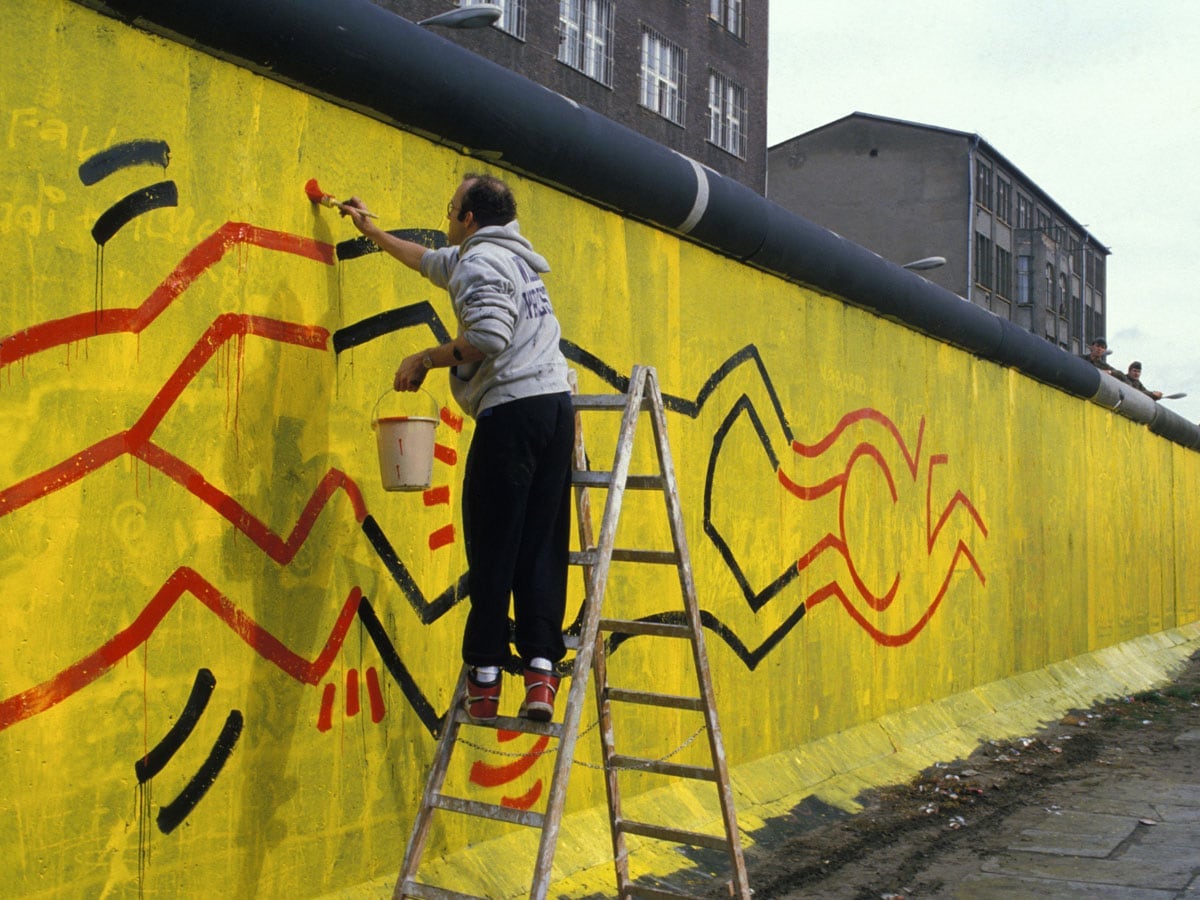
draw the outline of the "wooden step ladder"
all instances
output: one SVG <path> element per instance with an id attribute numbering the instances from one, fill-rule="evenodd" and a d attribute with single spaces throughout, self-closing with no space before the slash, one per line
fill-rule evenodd
<path id="1" fill-rule="evenodd" d="M 701 619 L 686 541 L 678 492 L 667 438 L 664 405 L 653 367 L 634 366 L 626 394 L 575 395 L 576 432 L 573 480 L 579 526 L 580 551 L 571 553 L 570 562 L 583 567 L 586 590 L 577 640 L 568 636 L 568 646 L 576 650 L 573 673 L 561 724 L 501 716 L 486 727 L 550 736 L 558 740 L 553 773 L 544 812 L 521 810 L 445 795 L 442 790 L 461 725 L 471 723 L 462 708 L 468 667 L 462 669 L 409 841 L 394 897 L 468 900 L 471 896 L 418 881 L 417 875 L 435 809 L 538 828 L 542 832 L 529 897 L 541 900 L 547 896 L 590 672 L 594 675 L 618 897 L 670 898 L 692 896 L 636 882 L 630 875 L 627 835 L 634 835 L 682 845 L 726 851 L 730 865 L 729 889 L 732 896 L 749 899 L 750 894 L 705 647 Z M 685 831 L 672 825 L 632 821 L 623 815 L 618 774 L 631 770 L 714 783 L 723 821 L 723 835 Z M 712 764 L 697 766 L 620 755 L 616 752 L 612 715 L 614 703 L 702 712 Z M 643 636 L 689 641 L 698 683 L 698 697 L 679 696 L 616 688 L 609 685 L 605 635 Z M 682 613 L 677 623 L 604 618 L 601 611 L 612 561 L 676 566 L 682 595 Z M 673 545 L 670 551 L 615 548 L 615 539 L 625 490 L 661 491 L 665 499 Z M 622 412 L 612 471 L 590 471 L 584 445 L 580 414 L 589 411 Z M 630 475 L 637 427 L 643 412 L 650 414 L 659 474 Z M 593 536 L 590 489 L 604 489 L 607 493 L 598 539 Z"/>

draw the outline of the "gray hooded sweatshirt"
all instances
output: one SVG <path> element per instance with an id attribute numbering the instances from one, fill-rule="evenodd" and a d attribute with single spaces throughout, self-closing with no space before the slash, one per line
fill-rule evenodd
<path id="1" fill-rule="evenodd" d="M 547 262 L 520 233 L 516 219 L 506 225 L 481 227 L 458 246 L 429 251 L 421 257 L 420 272 L 433 284 L 448 289 L 460 330 L 470 344 L 487 355 L 482 361 L 457 365 L 449 371 L 452 395 L 464 412 L 474 418 L 487 409 L 515 399 L 569 391 L 566 361 L 559 348 L 561 331 L 540 273 L 550 271 Z"/>

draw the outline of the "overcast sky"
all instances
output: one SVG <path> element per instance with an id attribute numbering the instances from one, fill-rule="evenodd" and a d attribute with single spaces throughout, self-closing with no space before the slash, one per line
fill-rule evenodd
<path id="1" fill-rule="evenodd" d="M 1038 3 L 997 0 L 772 0 L 768 130 L 769 146 L 857 111 L 980 134 L 1113 252 L 1108 261 L 1108 335 L 1112 364 L 1123 370 L 1134 358 L 1144 362 L 1143 383 L 1166 393 L 1187 391 L 1187 399 L 1163 402 L 1191 421 L 1200 421 L 1200 175 L 1200 3 L 1195 0 L 1044 0 Z"/>

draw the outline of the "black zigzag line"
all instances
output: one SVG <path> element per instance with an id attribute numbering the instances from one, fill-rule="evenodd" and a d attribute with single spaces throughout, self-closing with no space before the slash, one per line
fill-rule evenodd
<path id="1" fill-rule="evenodd" d="M 757 648 L 751 649 L 744 644 L 730 628 L 709 611 L 701 611 L 701 625 L 721 639 L 748 668 L 751 672 L 806 614 L 806 606 L 802 602 L 777 629 L 769 635 Z M 681 610 L 672 610 L 641 616 L 635 621 L 660 624 L 687 625 L 686 613 Z M 613 653 L 626 641 L 644 637 L 613 632 L 606 645 L 608 653 Z"/>
<path id="2" fill-rule="evenodd" d="M 440 736 L 445 717 L 438 716 L 410 673 L 401 660 L 395 647 L 367 598 L 363 597 L 360 601 L 357 614 L 380 655 L 382 662 L 397 684 L 422 723 L 433 737 Z"/>
<path id="3" fill-rule="evenodd" d="M 135 773 L 139 783 L 143 783 L 158 774 L 191 734 L 200 716 L 206 708 L 215 687 L 215 677 L 209 669 L 203 668 L 197 672 L 191 692 L 182 712 L 162 740 L 141 759 L 135 763 Z"/>
<path id="4" fill-rule="evenodd" d="M 434 308 L 428 301 L 418 303 L 380 313 L 334 332 L 333 345 L 336 354 L 392 332 L 423 325 L 427 326 L 440 344 L 449 341 L 451 337 Z"/>
<path id="5" fill-rule="evenodd" d="M 165 835 L 174 830 L 198 804 L 212 785 L 232 753 L 243 730 L 243 716 L 239 710 L 232 710 L 208 757 L 180 794 L 169 804 L 161 809 L 157 818 L 158 827 Z"/>
<path id="6" fill-rule="evenodd" d="M 461 575 L 457 582 L 445 590 L 431 602 L 427 600 L 374 518 L 368 514 L 364 519 L 361 526 L 371 545 L 412 607 L 423 624 L 428 624 L 438 619 L 452 607 L 468 595 L 466 574 Z"/>
<path id="7" fill-rule="evenodd" d="M 447 245 L 447 238 L 444 232 L 431 229 L 397 229 L 386 232 L 403 240 L 420 244 L 431 249 L 438 249 Z M 366 237 L 359 237 L 336 244 L 335 253 L 338 260 L 347 261 L 380 252 L 380 248 Z"/>
<path id="8" fill-rule="evenodd" d="M 765 588 L 757 592 L 753 589 L 728 544 L 712 520 L 712 496 L 716 466 L 725 440 L 737 420 L 744 414 L 748 417 L 773 470 L 777 470 L 780 464 L 758 413 L 750 399 L 744 393 L 734 404 L 714 435 L 706 473 L 703 506 L 703 525 L 704 531 L 716 548 L 737 582 L 751 609 L 756 612 L 798 576 L 798 570 L 792 565 Z"/>

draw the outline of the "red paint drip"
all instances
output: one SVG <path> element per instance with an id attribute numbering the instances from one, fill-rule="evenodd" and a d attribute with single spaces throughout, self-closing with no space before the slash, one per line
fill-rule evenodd
<path id="1" fill-rule="evenodd" d="M 463 427 L 464 421 L 463 417 L 454 413 L 447 408 L 443 407 L 440 412 L 441 421 L 454 431 L 460 433 Z"/>

